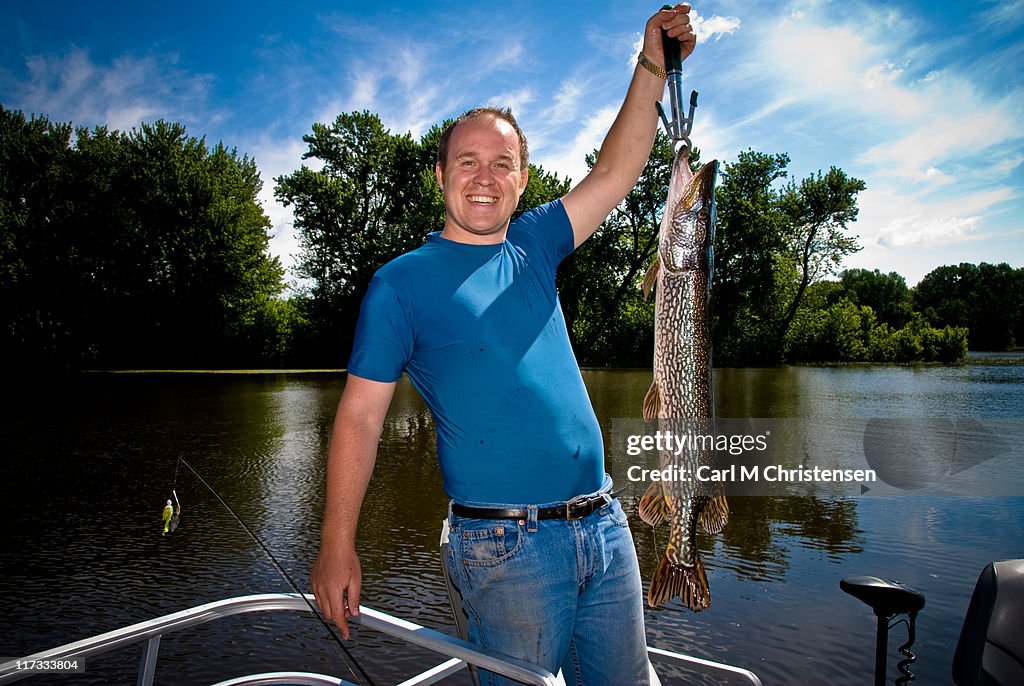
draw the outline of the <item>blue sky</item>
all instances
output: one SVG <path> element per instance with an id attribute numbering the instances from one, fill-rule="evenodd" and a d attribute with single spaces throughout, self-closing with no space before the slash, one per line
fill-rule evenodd
<path id="1" fill-rule="evenodd" d="M 645 19 L 660 5 L 621 0 L 482 3 L 452 1 L 409 4 L 408 8 L 369 2 L 265 2 L 90 3 L 9 1 L 0 4 L 0 101 L 5 107 L 90 127 L 101 123 L 124 131 L 157 117 L 185 123 L 190 131 L 254 156 L 264 179 L 263 203 L 274 224 L 273 252 L 288 266 L 297 249 L 289 213 L 273 201 L 273 177 L 298 169 L 305 148 L 301 139 L 314 122 L 330 122 L 341 112 L 370 109 L 393 131 L 421 134 L 433 124 L 480 104 L 512 105 L 531 143 L 531 161 L 578 181 L 585 170 L 584 155 L 599 146 L 629 83 Z M 721 0 L 693 3 L 700 44 L 684 66 L 684 88 L 701 92 L 692 138 L 705 158 L 733 162 L 742 149 L 789 153 L 791 176 L 799 179 L 834 165 L 866 182 L 854 231 L 865 248 L 844 265 L 900 272 L 911 286 L 937 265 L 987 261 L 1024 266 L 1024 92 L 1024 1 L 864 3 L 858 0 L 763 2 Z"/>

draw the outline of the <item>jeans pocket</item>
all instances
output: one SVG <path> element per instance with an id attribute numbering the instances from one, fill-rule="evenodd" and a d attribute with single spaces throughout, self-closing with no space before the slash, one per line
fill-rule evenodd
<path id="1" fill-rule="evenodd" d="M 498 565 L 513 557 L 523 546 L 525 533 L 514 523 L 490 522 L 485 525 L 462 527 L 456 530 L 462 564 L 468 567 L 490 567 Z"/>
<path id="2" fill-rule="evenodd" d="M 601 515 L 607 515 L 610 521 L 615 525 L 624 528 L 628 528 L 628 517 L 622 508 L 619 500 L 615 499 L 601 510 Z"/>

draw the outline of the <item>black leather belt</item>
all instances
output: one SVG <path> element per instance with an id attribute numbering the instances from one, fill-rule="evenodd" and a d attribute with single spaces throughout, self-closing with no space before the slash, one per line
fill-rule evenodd
<path id="1" fill-rule="evenodd" d="M 605 497 L 615 498 L 616 493 L 608 493 L 577 498 L 555 506 L 537 508 L 537 519 L 563 519 L 570 520 L 581 519 L 588 516 L 602 507 L 608 502 Z M 465 506 L 458 503 L 452 503 L 451 509 L 454 514 L 461 517 L 484 519 L 528 519 L 529 511 L 525 508 L 504 509 L 500 508 L 481 508 Z"/>

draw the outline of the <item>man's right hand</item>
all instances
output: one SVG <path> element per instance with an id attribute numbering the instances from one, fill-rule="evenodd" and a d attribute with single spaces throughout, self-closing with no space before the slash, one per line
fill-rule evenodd
<path id="1" fill-rule="evenodd" d="M 337 410 L 328 451 L 325 493 L 326 497 L 320 551 L 311 571 L 311 586 L 317 602 L 325 619 L 334 621 L 345 639 L 349 638 L 347 619 L 360 613 L 361 568 L 354 544 L 360 507 L 372 473 L 383 423 L 397 382 L 384 383 L 368 380 L 349 373 Z"/>
<path id="2" fill-rule="evenodd" d="M 338 545 L 334 546 L 323 544 L 312 569 L 311 576 L 311 586 L 318 605 L 325 619 L 336 623 L 343 637 L 347 640 L 350 636 L 347 618 L 359 615 L 359 609 L 361 582 L 361 569 L 358 557 L 353 546 Z"/>

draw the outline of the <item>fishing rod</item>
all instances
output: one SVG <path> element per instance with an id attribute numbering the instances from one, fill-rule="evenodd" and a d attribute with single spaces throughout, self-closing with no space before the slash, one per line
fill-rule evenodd
<path id="1" fill-rule="evenodd" d="M 259 547 L 266 555 L 284 580 L 303 600 L 311 612 L 319 621 L 338 645 L 351 663 L 349 667 L 350 673 L 355 676 L 352 666 L 356 668 L 364 680 L 372 686 L 376 686 L 374 681 L 361 666 L 348 649 L 336 631 L 324 618 L 319 610 L 300 589 L 291 577 L 269 549 L 256 534 L 214 488 L 183 457 L 177 456 L 178 464 L 183 464 L 212 494 L 224 507 L 245 532 Z M 175 487 L 177 478 L 177 464 L 175 474 Z"/>

